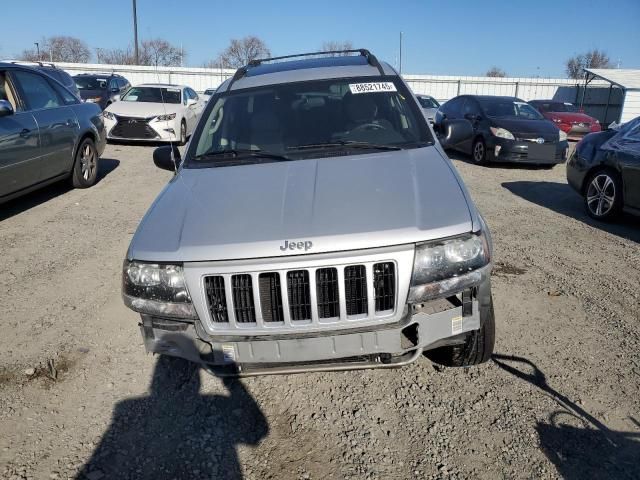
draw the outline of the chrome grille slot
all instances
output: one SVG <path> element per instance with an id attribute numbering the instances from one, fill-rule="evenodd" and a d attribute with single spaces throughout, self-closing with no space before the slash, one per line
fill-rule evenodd
<path id="1" fill-rule="evenodd" d="M 366 314 L 368 310 L 366 270 L 364 265 L 355 265 L 346 267 L 344 272 L 345 276 L 345 291 L 347 316 Z"/>
<path id="2" fill-rule="evenodd" d="M 336 268 L 324 268 L 316 270 L 317 309 L 319 318 L 323 319 L 339 317 L 339 290 L 338 273 Z"/>
<path id="3" fill-rule="evenodd" d="M 288 300 L 291 320 L 295 321 L 311 319 L 311 304 L 310 293 L 309 272 L 306 270 L 287 271 L 287 284 Z"/>
<path id="4" fill-rule="evenodd" d="M 243 274 L 239 275 L 233 275 L 232 280 L 233 303 L 236 322 L 241 323 L 255 323 L 256 319 L 251 275 L 247 274 Z"/>
<path id="5" fill-rule="evenodd" d="M 259 295 L 262 311 L 263 320 L 268 323 L 284 321 L 284 317 L 281 294 L 280 278 L 278 272 L 260 273 L 259 280 Z"/>
<path id="6" fill-rule="evenodd" d="M 384 263 L 379 263 L 374 265 L 373 270 L 373 279 L 375 299 L 375 311 L 377 312 L 393 310 L 395 301 L 395 270 L 393 262 L 386 262 Z"/>
<path id="7" fill-rule="evenodd" d="M 228 323 L 229 320 L 228 315 L 224 279 L 222 276 L 209 276 L 204 278 L 206 296 L 209 310 L 213 321 L 217 323 Z"/>

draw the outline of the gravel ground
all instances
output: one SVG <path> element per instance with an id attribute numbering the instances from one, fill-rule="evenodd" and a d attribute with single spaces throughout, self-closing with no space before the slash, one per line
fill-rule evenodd
<path id="1" fill-rule="evenodd" d="M 0 479 L 111 478 L 385 479 L 390 478 L 606 478 L 623 479 L 640 478 L 640 247 L 640 223 L 628 217 L 613 225 L 596 224 L 584 215 L 580 198 L 567 187 L 562 165 L 550 170 L 507 167 L 477 167 L 460 158 L 454 161 L 494 233 L 495 249 L 494 297 L 497 327 L 496 355 L 490 363 L 471 369 L 438 368 L 424 358 L 405 369 L 275 376 L 223 381 L 178 360 L 145 355 L 135 314 L 125 309 L 120 298 L 120 268 L 129 240 L 145 210 L 171 175 L 153 167 L 150 147 L 109 145 L 103 157 L 100 182 L 89 190 L 70 190 L 59 184 L 0 207 L 0 291 L 3 309 L 0 349 Z"/>

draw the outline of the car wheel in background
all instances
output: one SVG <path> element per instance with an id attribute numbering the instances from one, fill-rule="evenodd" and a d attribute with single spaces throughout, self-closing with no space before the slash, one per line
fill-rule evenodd
<path id="1" fill-rule="evenodd" d="M 595 171 L 589 176 L 585 187 L 584 194 L 585 206 L 588 214 L 593 218 L 599 220 L 608 220 L 613 218 L 620 212 L 622 205 L 622 184 L 619 176 L 615 171 L 607 169 L 601 169 Z"/>
<path id="2" fill-rule="evenodd" d="M 85 138 L 81 143 L 77 150 L 71 177 L 72 185 L 76 188 L 87 188 L 91 186 L 95 183 L 97 178 L 99 157 L 93 141 L 89 138 Z"/>
<path id="3" fill-rule="evenodd" d="M 481 364 L 489 360 L 494 350 L 495 338 L 495 319 L 492 298 L 487 305 L 480 305 L 480 330 L 469 332 L 465 339 L 464 344 L 437 348 L 433 350 L 425 352 L 425 356 L 435 363 L 449 367 L 464 367 Z"/>
<path id="4" fill-rule="evenodd" d="M 487 150 L 484 141 L 480 136 L 474 140 L 472 147 L 472 158 L 476 164 L 487 164 Z"/>
<path id="5" fill-rule="evenodd" d="M 183 119 L 181 122 L 180 133 L 180 137 L 179 144 L 184 146 L 187 142 L 187 129 L 185 120 Z"/>

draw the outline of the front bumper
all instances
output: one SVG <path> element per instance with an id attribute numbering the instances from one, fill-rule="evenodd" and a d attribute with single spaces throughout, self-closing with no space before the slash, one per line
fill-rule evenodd
<path id="1" fill-rule="evenodd" d="M 553 143 L 541 144 L 525 140 L 509 140 L 495 137 L 486 145 L 490 153 L 493 153 L 492 160 L 499 162 L 508 162 L 532 164 L 556 164 L 563 163 L 567 160 L 568 148 L 568 144 L 567 140 Z"/>
<path id="2" fill-rule="evenodd" d="M 128 123 L 129 119 L 124 119 L 120 118 L 118 121 L 105 118 L 105 125 L 107 133 L 107 138 L 111 140 L 162 142 L 175 142 L 179 140 L 179 134 L 180 124 L 174 120 L 164 121 L 157 121 L 153 119 L 147 119 L 143 118 L 137 119 L 130 119 L 140 123 L 138 125 L 132 123 L 130 128 Z"/>

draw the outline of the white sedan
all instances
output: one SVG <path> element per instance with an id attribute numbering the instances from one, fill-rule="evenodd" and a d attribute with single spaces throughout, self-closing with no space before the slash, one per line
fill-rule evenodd
<path id="1" fill-rule="evenodd" d="M 167 84 L 143 84 L 131 88 L 122 96 L 121 100 L 110 105 L 103 113 L 104 120 L 108 139 L 162 142 L 174 141 L 184 144 L 195 128 L 206 103 L 197 94 L 194 90 L 186 86 Z"/>

